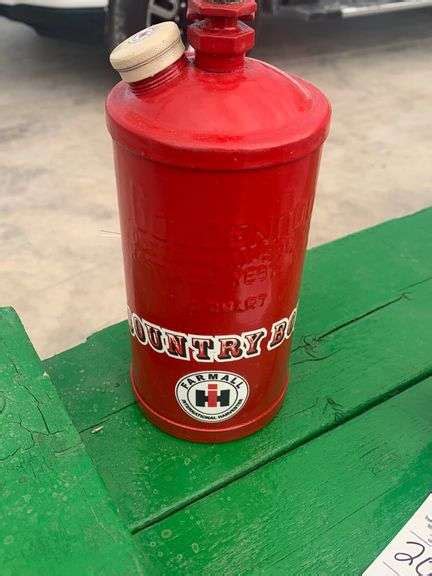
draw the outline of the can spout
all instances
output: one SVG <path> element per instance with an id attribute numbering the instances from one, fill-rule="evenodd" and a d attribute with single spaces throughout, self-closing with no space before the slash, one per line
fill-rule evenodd
<path id="1" fill-rule="evenodd" d="M 188 26 L 188 40 L 195 49 L 196 53 L 195 62 L 196 66 L 205 70 L 213 72 L 224 72 L 236 70 L 243 66 L 245 54 L 254 47 L 255 31 L 241 20 L 253 20 L 256 10 L 256 0 L 190 0 L 188 11 L 188 19 L 193 22 Z"/>

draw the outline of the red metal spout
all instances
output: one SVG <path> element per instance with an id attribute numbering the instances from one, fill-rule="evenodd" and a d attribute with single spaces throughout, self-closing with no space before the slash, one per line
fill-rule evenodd
<path id="1" fill-rule="evenodd" d="M 253 20 L 256 9 L 256 0 L 248 0 L 222 3 L 205 0 L 190 0 L 188 11 L 188 19 L 193 22 L 188 28 L 188 40 L 196 51 L 195 63 L 198 67 L 211 72 L 224 72 L 238 69 L 243 66 L 244 56 L 254 45 L 255 31 L 239 19 Z"/>

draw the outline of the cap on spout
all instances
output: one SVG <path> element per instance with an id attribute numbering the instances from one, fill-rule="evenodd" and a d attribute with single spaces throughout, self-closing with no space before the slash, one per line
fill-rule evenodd
<path id="1" fill-rule="evenodd" d="M 185 49 L 178 26 L 174 22 L 168 21 L 149 27 L 138 32 L 124 41 L 113 50 L 110 56 L 111 65 L 118 71 L 124 81 L 131 83 L 139 81 L 154 76 L 181 58 Z"/>

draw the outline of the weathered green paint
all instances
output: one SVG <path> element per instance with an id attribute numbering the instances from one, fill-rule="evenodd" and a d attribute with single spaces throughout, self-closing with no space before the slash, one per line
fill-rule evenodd
<path id="1" fill-rule="evenodd" d="M 81 440 L 65 411 L 56 391 L 30 343 L 14 310 L 0 308 L 0 576 L 130 576 L 144 573 L 130 535 L 125 531 L 100 479 L 86 453 Z"/>
<path id="2" fill-rule="evenodd" d="M 82 438 L 78 436 L 13 311 L 0 310 L 0 576 L 140 574 L 152 575 L 275 574 L 311 576 L 360 575 L 431 490 L 432 473 L 432 378 L 432 269 L 430 255 L 432 240 L 432 209 L 401 220 L 391 222 L 309 252 L 291 368 L 291 385 L 286 403 L 275 421 L 255 436 L 230 444 L 209 446 L 186 443 L 163 434 L 147 422 L 134 404 L 128 381 L 129 345 L 125 323 L 101 332 L 82 345 L 45 362 Z M 85 445 L 134 537 L 124 531 L 109 498 L 86 453 Z M 137 560 L 135 544 L 142 557 Z"/>
<path id="3" fill-rule="evenodd" d="M 345 421 L 429 375 L 432 370 L 432 336 L 431 325 L 432 273 L 430 259 L 432 232 L 432 209 L 401 220 L 397 220 L 319 248 L 309 253 L 291 368 L 291 384 L 284 407 L 275 421 L 258 434 L 235 443 L 215 446 L 195 445 L 174 439 L 157 430 L 145 420 L 133 402 L 128 380 L 128 343 L 126 326 L 120 325 L 94 336 L 85 344 L 49 360 L 46 364 L 97 467 L 130 528 L 135 531 L 181 507 Z"/>
<path id="4" fill-rule="evenodd" d="M 298 319 L 294 336 L 294 346 L 304 344 L 304 338 L 320 335 L 338 327 L 396 298 L 412 285 L 432 277 L 430 250 L 432 239 L 432 208 L 402 219 L 397 219 L 310 250 L 307 255 Z M 60 394 L 78 430 L 92 426 L 114 412 L 133 402 L 133 396 L 128 385 L 129 344 L 126 323 L 123 322 L 96 333 L 84 343 L 45 361 L 46 368 L 53 377 Z M 93 400 L 89 403 L 89 389 Z"/>
<path id="5" fill-rule="evenodd" d="M 213 575 L 236 576 L 255 574 L 294 576 L 359 576 L 411 516 L 431 490 L 432 470 L 432 379 L 428 379 L 330 432 L 279 458 L 137 534 L 143 557 L 151 560 L 151 574 Z"/>

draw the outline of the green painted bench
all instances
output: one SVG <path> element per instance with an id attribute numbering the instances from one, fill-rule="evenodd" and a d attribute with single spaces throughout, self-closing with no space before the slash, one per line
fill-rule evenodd
<path id="1" fill-rule="evenodd" d="M 203 575 L 282 574 L 290 576 L 359 576 L 396 533 L 430 492 L 432 481 L 432 208 L 314 249 L 308 252 L 291 363 L 291 384 L 283 409 L 274 421 L 262 431 L 241 441 L 220 445 L 196 445 L 167 436 L 147 422 L 135 404 L 128 382 L 129 344 L 126 324 L 121 322 L 94 335 L 84 343 L 40 363 L 15 313 L 7 308 L 0 313 L 0 575 L 163 575 L 180 574 Z"/>

